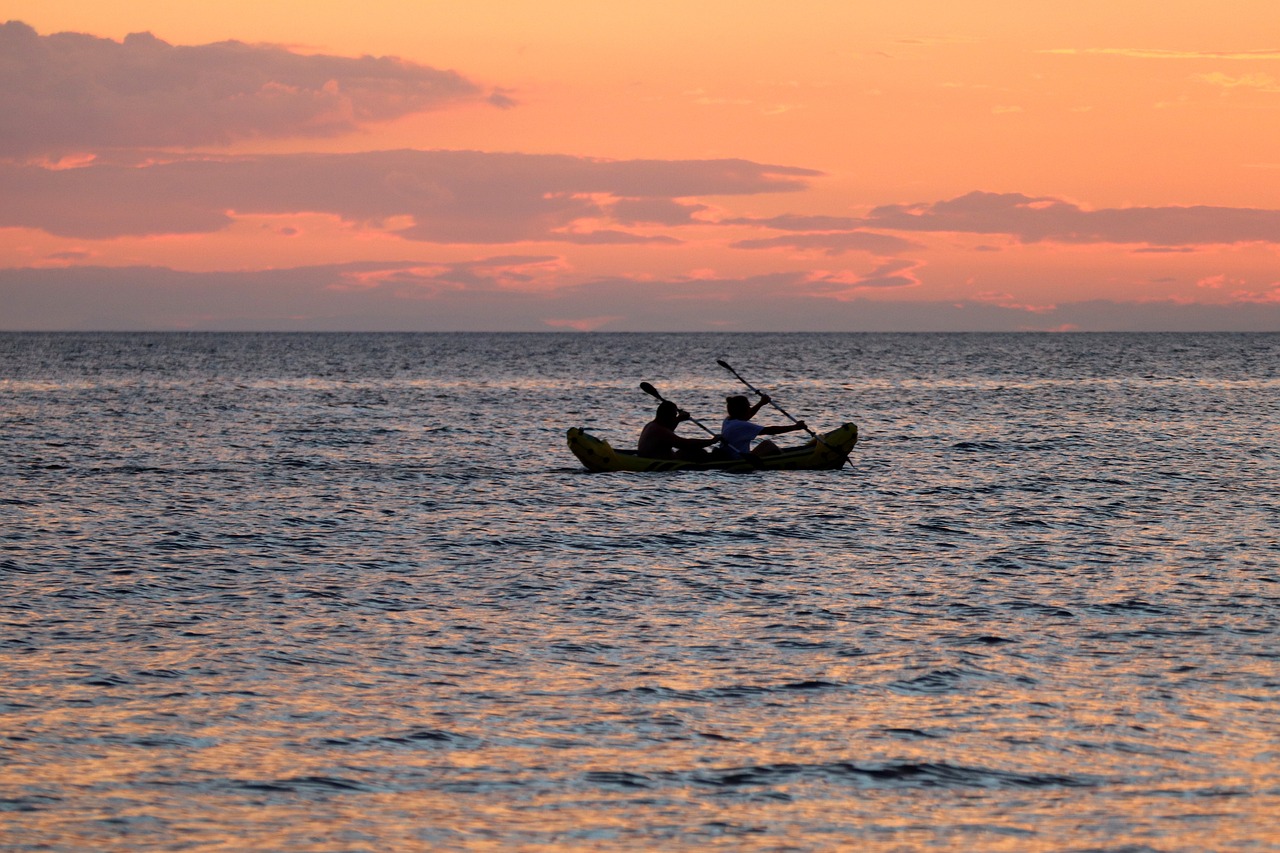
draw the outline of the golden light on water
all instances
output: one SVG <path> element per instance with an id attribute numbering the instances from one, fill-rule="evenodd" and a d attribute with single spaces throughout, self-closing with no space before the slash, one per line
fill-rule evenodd
<path id="1" fill-rule="evenodd" d="M 8 443 L 0 550 L 0 847 L 109 850 L 726 849 L 994 850 L 1263 848 L 1277 845 L 1276 610 L 1269 388 L 1238 372 L 1172 384 L 1163 337 L 748 336 L 764 363 L 824 365 L 781 390 L 792 411 L 859 411 L 870 423 L 849 469 L 782 476 L 587 475 L 564 450 L 562 421 L 583 412 L 620 447 L 652 410 L 633 373 L 698 402 L 721 389 L 703 374 L 661 374 L 640 338 L 489 336 L 450 356 L 463 337 L 236 336 L 70 338 L 78 353 L 99 347 L 98 376 L 46 376 L 47 343 L 20 336 L 2 416 Z M 713 364 L 728 339 L 670 337 L 660 363 Z M 1239 350 L 1237 337 L 1175 336 L 1219 365 Z M 1076 384 L 1040 372 L 1083 357 L 1099 380 Z M 854 392 L 834 389 L 870 364 L 882 373 Z M 1118 349 L 1152 362 L 1137 371 L 1116 368 Z"/>

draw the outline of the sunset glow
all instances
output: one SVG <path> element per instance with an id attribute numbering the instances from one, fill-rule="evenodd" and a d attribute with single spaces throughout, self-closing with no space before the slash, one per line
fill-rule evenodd
<path id="1" fill-rule="evenodd" d="M 893 4 L 724 2 L 374 3 L 8 2 L 0 35 L 0 329 L 792 330 L 1141 329 L 1278 330 L 1280 317 L 1280 8 L 1271 0 L 1164 7 L 1133 0 L 1057 5 L 917 0 Z"/>

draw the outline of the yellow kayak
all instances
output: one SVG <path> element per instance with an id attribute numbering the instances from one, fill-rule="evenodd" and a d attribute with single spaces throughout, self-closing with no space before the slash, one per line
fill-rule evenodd
<path id="1" fill-rule="evenodd" d="M 568 430 L 567 443 L 574 455 L 592 472 L 624 471 L 637 472 L 696 471 L 702 470 L 740 472 L 782 470 L 832 470 L 841 468 L 857 441 L 858 429 L 854 423 L 846 423 L 840 427 L 798 447 L 785 449 L 778 455 L 761 457 L 756 460 L 726 460 L 702 461 L 666 460 L 640 457 L 632 450 L 616 450 L 606 441 L 595 437 L 577 427 Z"/>

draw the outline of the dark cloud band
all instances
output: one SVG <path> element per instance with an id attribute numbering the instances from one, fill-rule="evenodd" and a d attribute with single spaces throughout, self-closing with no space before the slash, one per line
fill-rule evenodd
<path id="1" fill-rule="evenodd" d="M 348 133 L 363 126 L 462 102 L 483 101 L 508 107 L 512 100 L 503 92 L 484 93 L 479 85 L 453 71 L 435 69 L 392 57 L 346 57 L 298 54 L 281 47 L 231 41 L 195 46 L 174 46 L 147 33 L 129 35 L 121 42 L 76 32 L 43 36 L 16 20 L 0 26 L 0 115 L 4 116 L 4 132 L 0 134 L 0 157 L 35 157 L 133 147 L 193 147 L 222 144 L 245 138 L 325 137 Z"/>
<path id="2" fill-rule="evenodd" d="M 375 226 L 407 216 L 412 224 L 396 226 L 402 238 L 429 242 L 494 243 L 540 240 L 579 242 L 640 242 L 620 232 L 601 232 L 593 238 L 568 228 L 579 220 L 607 218 L 618 199 L 633 201 L 625 215 L 634 221 L 637 209 L 649 210 L 648 218 L 676 216 L 678 198 L 803 190 L 811 170 L 733 160 L 679 161 L 646 160 L 614 161 L 556 155 L 406 150 L 348 154 L 307 154 L 228 158 L 186 158 L 145 166 L 95 164 L 73 169 L 48 169 L 35 166 L 0 165 L 0 226 L 30 227 L 67 237 L 106 239 L 116 236 L 213 232 L 230 224 L 232 214 L 330 213 L 347 221 Z"/>

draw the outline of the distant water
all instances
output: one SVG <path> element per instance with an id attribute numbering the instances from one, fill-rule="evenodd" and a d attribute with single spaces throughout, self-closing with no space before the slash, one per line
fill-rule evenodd
<path id="1" fill-rule="evenodd" d="M 7 850 L 758 850 L 1169 851 L 1280 850 L 1280 335 L 181 335 L 2 334 L 0 345 L 0 848 Z M 758 474 L 586 474 L 564 447 L 569 425 L 629 446 L 655 404 L 636 387 L 646 380 L 710 425 L 738 384 L 715 360 L 721 357 L 818 428 L 855 420 L 863 437 L 844 471 Z"/>

